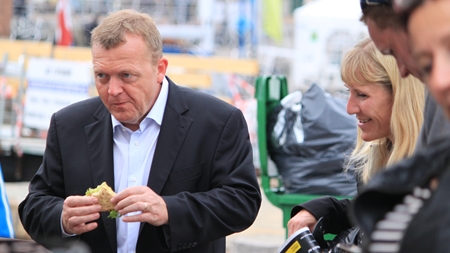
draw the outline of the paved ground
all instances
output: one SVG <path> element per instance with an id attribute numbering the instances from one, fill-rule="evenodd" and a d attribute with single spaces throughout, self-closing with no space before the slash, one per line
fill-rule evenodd
<path id="1" fill-rule="evenodd" d="M 227 253 L 273 253 L 284 241 L 285 230 L 282 226 L 282 214 L 281 210 L 273 206 L 264 196 L 261 209 L 253 225 L 245 231 L 231 235 L 227 239 Z M 21 226 L 17 213 L 17 206 L 20 201 L 24 199 L 27 193 L 28 182 L 9 182 L 4 184 L 11 206 L 16 235 L 17 238 L 28 239 L 28 236 Z"/>
<path id="2" fill-rule="evenodd" d="M 20 222 L 18 215 L 17 208 L 19 203 L 24 199 L 27 194 L 28 190 L 28 182 L 6 182 L 5 185 L 6 192 L 10 203 L 12 217 L 15 229 L 16 238 L 23 239 L 29 239 L 28 235 L 23 228 Z"/>
<path id="3" fill-rule="evenodd" d="M 274 206 L 263 196 L 263 200 L 261 208 L 257 217 L 253 225 L 243 232 L 234 234 L 227 238 L 227 245 L 228 253 L 273 253 L 281 246 L 285 239 L 285 230 L 282 226 L 282 211 Z"/>

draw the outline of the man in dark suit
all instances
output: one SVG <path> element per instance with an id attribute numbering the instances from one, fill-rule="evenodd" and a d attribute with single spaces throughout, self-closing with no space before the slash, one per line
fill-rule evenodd
<path id="1" fill-rule="evenodd" d="M 178 86 L 165 76 L 168 62 L 162 55 L 162 39 L 154 23 L 148 15 L 128 10 L 111 13 L 92 33 L 92 49 L 95 83 L 99 96 L 69 106 L 55 113 L 51 119 L 43 162 L 30 184 L 29 194 L 19 207 L 19 214 L 24 227 L 34 240 L 48 247 L 75 240 L 86 243 L 92 252 L 225 252 L 225 236 L 248 228 L 256 218 L 261 202 L 261 197 L 253 163 L 251 146 L 245 119 L 238 109 L 212 96 Z M 86 189 L 95 187 L 105 181 L 118 193 L 111 201 L 122 217 L 115 220 L 107 218 L 95 197 L 84 196 Z"/>

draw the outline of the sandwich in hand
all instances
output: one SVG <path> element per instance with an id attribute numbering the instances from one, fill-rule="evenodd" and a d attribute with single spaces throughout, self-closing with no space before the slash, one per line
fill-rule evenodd
<path id="1" fill-rule="evenodd" d="M 117 194 L 108 186 L 106 182 L 104 182 L 100 185 L 99 185 L 95 188 L 90 188 L 87 190 L 85 195 L 90 196 L 97 197 L 98 201 L 101 206 L 102 207 L 101 212 L 110 212 L 110 213 L 107 218 L 113 218 L 111 219 L 117 218 L 121 215 L 115 210 L 114 211 L 114 206 L 110 201 L 111 198 Z"/>

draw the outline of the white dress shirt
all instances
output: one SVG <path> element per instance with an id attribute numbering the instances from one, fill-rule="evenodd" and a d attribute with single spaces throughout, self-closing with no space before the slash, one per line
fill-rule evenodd
<path id="1" fill-rule="evenodd" d="M 160 93 L 155 103 L 149 113 L 140 124 L 139 129 L 134 132 L 124 126 L 111 115 L 112 121 L 114 144 L 113 150 L 114 154 L 114 165 L 115 191 L 119 192 L 129 187 L 136 186 L 145 186 L 147 185 L 157 141 L 168 95 L 168 81 L 164 79 Z M 118 253 L 131 253 L 135 252 L 138 237 L 140 222 L 126 223 L 119 218 L 116 220 Z M 127 215 L 135 215 L 141 212 L 139 212 Z"/>

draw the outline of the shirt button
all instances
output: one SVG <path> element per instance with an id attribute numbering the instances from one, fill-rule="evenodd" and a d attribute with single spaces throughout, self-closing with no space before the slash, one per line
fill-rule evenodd
<path id="1" fill-rule="evenodd" d="M 122 127 L 122 131 L 125 132 L 126 130 L 126 128 L 124 127 Z"/>
<path id="2" fill-rule="evenodd" d="M 137 181 L 136 177 L 132 177 L 131 179 L 134 183 L 135 182 Z"/>
<path id="3" fill-rule="evenodd" d="M 135 142 L 134 145 L 137 146 L 139 145 L 139 142 Z"/>

